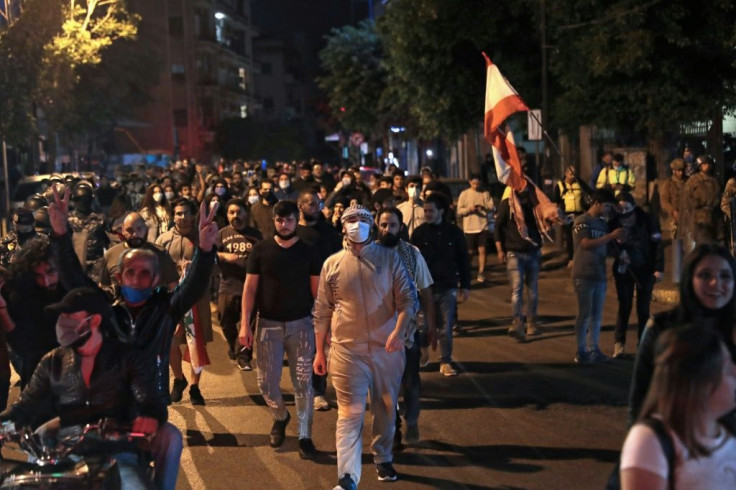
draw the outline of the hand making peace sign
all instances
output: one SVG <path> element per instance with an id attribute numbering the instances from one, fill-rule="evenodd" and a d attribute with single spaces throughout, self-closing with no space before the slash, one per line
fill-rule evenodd
<path id="1" fill-rule="evenodd" d="M 207 206 L 206 202 L 202 202 L 199 213 L 199 246 L 202 251 L 206 252 L 210 252 L 214 246 L 218 231 L 218 225 L 213 221 L 220 203 L 213 203 L 208 215 L 207 210 Z"/>
<path id="2" fill-rule="evenodd" d="M 48 205 L 48 212 L 50 224 L 55 235 L 60 236 L 66 234 L 69 208 L 70 188 L 65 186 L 61 187 L 63 193 L 63 197 L 60 197 L 60 192 L 56 185 L 52 186 L 54 200 Z"/>

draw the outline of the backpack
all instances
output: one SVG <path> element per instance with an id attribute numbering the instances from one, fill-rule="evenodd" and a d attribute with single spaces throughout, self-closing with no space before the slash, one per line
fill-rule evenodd
<path id="1" fill-rule="evenodd" d="M 669 433 L 660 419 L 654 418 L 646 418 L 640 422 L 652 429 L 657 437 L 661 446 L 668 463 L 668 490 L 675 490 L 674 471 L 676 463 L 676 456 L 674 443 Z M 605 490 L 621 490 L 620 471 L 620 457 L 605 486 Z"/>

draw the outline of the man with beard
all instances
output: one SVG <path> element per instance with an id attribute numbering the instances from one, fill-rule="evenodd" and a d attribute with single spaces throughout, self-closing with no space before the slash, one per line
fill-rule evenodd
<path id="1" fill-rule="evenodd" d="M 273 183 L 269 180 L 265 179 L 260 183 L 259 190 L 260 200 L 251 206 L 250 221 L 250 225 L 260 231 L 263 237 L 269 238 L 274 236 L 275 231 L 272 211 L 277 200 L 273 194 Z"/>
<path id="2" fill-rule="evenodd" d="M 284 351 L 287 355 L 299 425 L 299 454 L 302 459 L 314 458 L 316 451 L 311 439 L 313 410 L 312 365 L 315 349 L 312 309 L 318 286 L 321 262 L 316 248 L 302 240 L 295 234 L 299 211 L 295 202 L 284 200 L 277 203 L 274 207 L 275 236 L 261 241 L 254 246 L 249 258 L 243 293 L 241 323 L 239 339 L 243 346 L 251 348 L 254 340 L 250 320 L 254 312 L 258 313 L 257 330 L 257 378 L 259 389 L 271 411 L 274 421 L 270 434 L 270 445 L 275 448 L 280 447 L 285 440 L 285 430 L 290 418 L 280 388 Z"/>
<path id="3" fill-rule="evenodd" d="M 343 250 L 327 259 L 319 279 L 319 291 L 314 313 L 317 350 L 314 361 L 314 372 L 321 375 L 326 373 L 327 362 L 324 349 L 327 333 L 331 330 L 330 370 L 338 401 L 338 418 L 336 428 L 336 445 L 339 482 L 336 488 L 355 489 L 360 480 L 362 467 L 361 454 L 365 408 L 369 396 L 373 420 L 371 450 L 379 481 L 395 481 L 398 475 L 392 465 L 397 397 L 405 362 L 404 347 L 410 320 L 417 311 L 416 290 L 398 254 L 390 248 L 381 246 L 371 240 L 373 216 L 365 206 L 353 205 L 344 212 L 341 219 L 346 237 Z"/>
<path id="4" fill-rule="evenodd" d="M 58 268 L 47 237 L 39 236 L 28 241 L 16 255 L 11 266 L 9 279 L 1 284 L 0 309 L 0 325 L 13 352 L 19 357 L 20 363 L 15 367 L 20 377 L 21 389 L 27 385 L 40 359 L 48 352 L 58 346 L 55 333 L 57 314 L 44 310 L 45 307 L 58 301 L 65 295 L 66 289 L 60 284 Z M 4 397 L 3 405 L 7 400 L 10 376 L 8 371 L 6 376 L 0 376 L 0 397 Z"/>
<path id="5" fill-rule="evenodd" d="M 247 226 L 248 220 L 248 212 L 246 203 L 241 199 L 232 199 L 226 203 L 226 214 L 229 225 L 218 232 L 217 246 L 220 277 L 218 298 L 217 302 L 219 322 L 228 345 L 228 354 L 229 358 L 236 361 L 239 369 L 243 371 L 252 371 L 251 365 L 253 352 L 250 348 L 240 349 L 238 343 L 239 323 L 240 319 L 244 282 L 248 258 L 252 250 L 254 244 L 262 240 L 262 235 L 257 229 Z"/>
<path id="6" fill-rule="evenodd" d="M 198 247 L 198 231 L 194 220 L 197 210 L 193 202 L 185 198 L 178 198 L 172 205 L 175 227 L 156 238 L 156 245 L 166 251 L 177 266 L 180 278 L 185 277 Z M 175 331 L 170 353 L 170 366 L 175 379 L 171 392 L 171 402 L 181 401 L 184 389 L 189 384 L 183 373 L 181 344 L 186 344 L 184 323 L 182 320 Z M 192 321 L 197 323 L 195 330 L 199 329 L 203 337 L 202 342 L 212 342 L 212 334 L 209 290 L 198 299 L 192 310 Z M 191 385 L 189 391 L 190 399 L 193 405 L 204 405 L 205 401 L 199 388 L 199 384 L 203 365 L 196 366 L 197 360 L 191 359 L 190 367 Z M 212 207 L 209 214 L 214 217 L 217 211 L 217 207 Z M 207 280 L 209 285 L 209 276 Z"/>
<path id="7" fill-rule="evenodd" d="M 37 236 L 37 233 L 34 228 L 34 219 L 31 211 L 24 208 L 17 208 L 13 213 L 12 219 L 13 229 L 0 243 L 0 264 L 4 267 L 9 267 L 13 259 L 13 257 L 27 241 Z"/>
<path id="8" fill-rule="evenodd" d="M 378 214 L 378 225 L 379 241 L 382 245 L 396 250 L 414 283 L 419 295 L 419 300 L 424 313 L 425 323 L 430 329 L 428 333 L 434 350 L 436 350 L 436 324 L 433 298 L 431 289 L 432 279 L 425 260 L 418 249 L 400 238 L 403 218 L 400 211 L 396 208 L 382 208 Z M 410 320 L 405 346 L 406 362 L 402 379 L 402 386 L 404 397 L 406 427 L 406 441 L 410 444 L 416 444 L 419 440 L 418 420 L 420 411 L 420 344 L 425 343 L 426 348 L 426 339 L 417 328 L 416 316 Z M 397 412 L 396 420 L 397 424 L 394 447 L 401 444 L 400 417 Z"/>
<path id="9" fill-rule="evenodd" d="M 147 241 L 148 228 L 142 216 L 137 212 L 131 212 L 124 218 L 122 230 L 123 242 L 116 245 L 105 252 L 103 259 L 104 263 L 101 269 L 99 285 L 103 289 L 110 291 L 112 295 L 116 297 L 115 290 L 120 285 L 117 280 L 119 259 L 126 250 L 133 249 L 146 249 L 157 255 L 159 263 L 161 284 L 173 289 L 178 281 L 178 274 L 176 266 L 168 253 L 159 247 Z"/>
<path id="10" fill-rule="evenodd" d="M 304 241 L 313 245 L 317 248 L 320 258 L 320 270 L 325 260 L 331 255 L 339 251 L 341 247 L 341 239 L 336 229 L 325 221 L 319 209 L 319 198 L 314 190 L 308 190 L 301 192 L 298 201 L 298 206 L 300 213 L 300 218 L 297 227 L 297 236 Z M 320 411 L 330 410 L 330 406 L 325 397 L 327 385 L 327 376 L 313 374 L 314 402 L 314 409 Z"/>
<path id="11" fill-rule="evenodd" d="M 154 362 L 155 381 L 159 397 L 168 401 L 169 378 L 168 367 L 173 335 L 177 323 L 205 293 L 215 260 L 214 244 L 217 234 L 217 227 L 213 222 L 214 210 L 207 215 L 205 206 L 201 205 L 196 249 L 186 276 L 173 292 L 164 287 L 153 287 L 160 283 L 158 257 L 154 252 L 141 248 L 133 248 L 124 251 L 119 259 L 117 280 L 120 284 L 120 295 L 113 304 L 114 321 L 112 327 L 116 336 Z M 74 252 L 67 228 L 67 219 L 69 192 L 67 188 L 62 199 L 55 191 L 54 201 L 49 207 L 49 217 L 53 232 L 51 239 L 59 262 L 60 273 L 65 285 L 70 289 L 81 285 L 92 286 L 91 281 L 83 272 Z M 169 424 L 160 427 L 151 449 L 156 468 L 154 479 L 157 488 L 173 490 L 176 486 L 182 443 L 181 433 Z M 189 206 L 188 211 L 191 215 L 191 202 L 183 199 Z"/>

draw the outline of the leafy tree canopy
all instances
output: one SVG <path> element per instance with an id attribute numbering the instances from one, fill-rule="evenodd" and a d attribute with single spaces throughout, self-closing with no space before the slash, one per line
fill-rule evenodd
<path id="1" fill-rule="evenodd" d="M 630 0 L 553 0 L 550 4 L 550 34 L 555 45 L 550 62 L 552 75 L 562 87 L 562 95 L 556 99 L 554 108 L 561 124 L 571 127 L 584 123 L 637 131 L 653 136 L 677 129 L 678 124 L 710 119 L 717 108 L 733 108 L 736 101 L 736 34 L 736 4 L 728 0 L 693 2 L 685 0 L 634 2 Z"/>

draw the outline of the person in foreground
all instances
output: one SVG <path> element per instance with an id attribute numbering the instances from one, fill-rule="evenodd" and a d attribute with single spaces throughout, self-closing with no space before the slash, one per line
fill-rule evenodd
<path id="1" fill-rule="evenodd" d="M 394 481 L 398 476 L 392 464 L 397 399 L 405 364 L 405 345 L 410 319 L 416 314 L 418 306 L 416 289 L 398 253 L 371 240 L 372 216 L 368 209 L 357 204 L 346 209 L 341 219 L 345 234 L 344 249 L 328 258 L 322 267 L 314 314 L 314 325 L 316 336 L 316 353 L 313 366 L 315 374 L 324 375 L 328 369 L 324 348 L 328 331 L 332 331 L 329 367 L 338 402 L 338 417 L 336 427 L 336 444 L 339 481 L 335 489 L 355 489 L 360 480 L 362 465 L 361 459 L 362 433 L 366 403 L 370 395 L 370 409 L 373 415 L 371 448 L 379 481 Z"/>
<path id="2" fill-rule="evenodd" d="M 710 327 L 688 325 L 670 329 L 660 335 L 656 348 L 655 366 L 652 382 L 637 422 L 630 430 L 622 449 L 620 469 L 621 485 L 622 490 L 707 489 L 736 489 L 736 437 L 718 421 L 736 408 L 736 367 L 719 333 Z M 672 444 L 666 444 L 668 436 Z M 653 425 L 660 423 L 660 429 Z"/>
<path id="3" fill-rule="evenodd" d="M 48 435 L 53 429 L 98 422 L 102 418 L 111 418 L 121 424 L 132 423 L 132 432 L 141 432 L 153 438 L 151 452 L 155 445 L 174 446 L 178 449 L 169 455 L 177 466 L 181 450 L 181 436 L 178 430 L 166 422 L 167 412 L 165 401 L 156 387 L 156 372 L 152 358 L 120 342 L 112 333 L 112 310 L 100 291 L 87 287 L 75 289 L 66 294 L 61 302 L 48 306 L 47 310 L 57 312 L 56 335 L 60 346 L 43 357 L 29 383 L 15 403 L 0 415 L 2 421 L 12 421 L 21 426 L 31 424 L 38 413 L 52 417 L 52 422 L 45 424 Z M 113 454 L 120 468 L 122 488 L 136 489 L 153 487 L 153 482 L 147 479 L 132 446 L 118 448 Z"/>
<path id="4" fill-rule="evenodd" d="M 640 342 L 634 367 L 629 398 L 629 423 L 637 420 L 655 368 L 655 347 L 657 339 L 663 332 L 677 325 L 690 324 L 701 326 L 711 325 L 720 335 L 730 353 L 732 360 L 736 358 L 736 346 L 734 342 L 734 325 L 736 325 L 736 302 L 734 298 L 734 277 L 736 277 L 736 262 L 725 247 L 712 244 L 703 244 L 698 246 L 685 258 L 680 286 L 680 303 L 674 309 L 654 315 L 648 323 Z M 736 419 L 729 416 L 730 421 Z"/>

